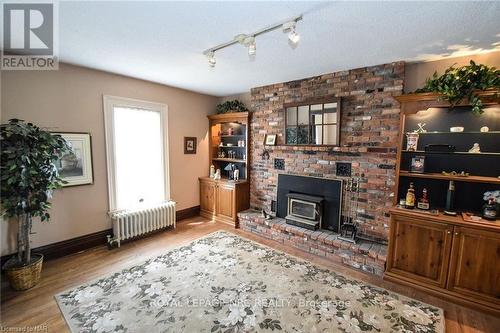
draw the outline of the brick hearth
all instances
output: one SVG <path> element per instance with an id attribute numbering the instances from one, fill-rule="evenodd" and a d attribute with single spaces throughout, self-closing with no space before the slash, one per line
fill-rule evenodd
<path id="1" fill-rule="evenodd" d="M 337 234 L 327 230 L 320 230 L 314 231 L 286 224 L 285 220 L 281 218 L 275 218 L 271 220 L 266 220 L 262 217 L 261 213 L 255 210 L 248 210 L 239 213 L 239 227 L 244 230 L 258 235 L 299 249 L 357 269 L 360 269 L 379 276 L 383 275 L 386 260 L 387 250 L 386 246 L 373 242 L 361 240 L 354 244 L 338 239 Z"/>

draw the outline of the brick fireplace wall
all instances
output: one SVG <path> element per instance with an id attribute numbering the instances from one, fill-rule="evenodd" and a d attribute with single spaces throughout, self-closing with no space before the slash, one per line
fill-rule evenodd
<path id="1" fill-rule="evenodd" d="M 386 64 L 327 74 L 300 80 L 254 88 L 251 91 L 251 106 L 252 110 L 250 152 L 251 207 L 257 209 L 264 208 L 269 211 L 271 206 L 271 200 L 276 200 L 278 173 L 282 173 L 330 178 L 336 178 L 335 163 L 340 162 L 352 162 L 352 176 L 361 178 L 361 191 L 358 208 L 358 215 L 360 219 L 359 233 L 364 237 L 379 241 L 387 241 L 389 215 L 388 210 L 392 204 L 391 194 L 395 179 L 396 150 L 398 137 L 400 108 L 398 103 L 393 97 L 402 94 L 404 75 L 404 62 Z M 302 102 L 312 99 L 334 97 L 342 97 L 340 147 L 290 146 L 284 145 L 284 103 Z M 264 146 L 265 134 L 278 134 L 277 146 Z M 285 160 L 285 170 L 274 169 L 274 162 L 276 158 Z M 269 153 L 269 160 L 263 159 L 263 154 L 266 149 Z"/>

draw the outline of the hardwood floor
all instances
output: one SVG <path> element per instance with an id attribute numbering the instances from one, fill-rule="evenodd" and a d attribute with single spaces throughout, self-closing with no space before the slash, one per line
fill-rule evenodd
<path id="1" fill-rule="evenodd" d="M 210 222 L 200 216 L 183 221 L 177 225 L 177 229 L 161 233 L 122 245 L 119 249 L 108 251 L 106 247 L 102 246 L 83 252 L 44 263 L 41 282 L 31 290 L 23 292 L 12 291 L 2 277 L 1 289 L 0 330 L 4 331 L 8 327 L 40 326 L 40 332 L 69 332 L 53 296 L 57 293 L 105 275 L 142 262 L 147 259 L 161 254 L 171 248 L 186 244 L 195 239 L 212 232 L 219 230 L 227 230 L 261 243 L 313 262 L 317 264 L 326 266 L 335 271 L 440 307 L 445 310 L 446 326 L 446 332 L 484 332 L 493 333 L 500 332 L 500 318 L 450 303 L 409 288 L 385 281 L 380 278 L 339 265 L 278 243 L 273 241 L 263 239 L 225 224 Z"/>

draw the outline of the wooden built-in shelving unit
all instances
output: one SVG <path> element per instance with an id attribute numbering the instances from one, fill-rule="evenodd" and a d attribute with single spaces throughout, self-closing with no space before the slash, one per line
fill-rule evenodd
<path id="1" fill-rule="evenodd" d="M 214 165 L 217 169 L 221 169 L 222 178 L 228 178 L 227 174 L 224 170 L 228 163 L 233 163 L 240 171 L 240 179 L 247 179 L 248 175 L 248 170 L 247 161 L 249 153 L 248 137 L 249 133 L 249 112 L 238 112 L 236 113 L 217 114 L 208 116 L 210 125 L 209 140 L 209 147 L 210 165 Z M 230 151 L 235 152 L 237 156 L 234 158 L 227 156 Z M 238 146 L 238 141 L 244 141 L 244 146 Z M 220 157 L 219 154 L 224 151 L 225 157 Z M 231 130 L 233 134 L 227 134 Z"/>
<path id="2" fill-rule="evenodd" d="M 495 90 L 478 92 L 486 111 L 480 116 L 472 115 L 470 105 L 465 101 L 450 111 L 450 105 L 438 94 L 431 93 L 402 95 L 395 98 L 401 103 L 400 138 L 397 153 L 394 207 L 390 210 L 391 216 L 387 262 L 384 279 L 400 283 L 455 302 L 500 315 L 500 236 L 500 221 L 466 221 L 460 213 L 467 212 L 480 215 L 484 192 L 499 189 L 500 179 L 500 92 Z M 396 206 L 400 199 L 405 197 L 410 182 L 414 183 L 417 202 L 424 187 L 429 191 L 431 208 L 439 210 L 437 215 L 424 211 Z M 417 151 L 406 151 L 406 133 L 414 131 L 419 123 L 425 123 L 427 132 L 420 134 Z M 443 214 L 449 181 L 455 181 L 455 210 L 459 213 L 454 217 Z M 410 172 L 411 157 L 424 156 L 425 168 L 423 173 Z M 445 152 L 425 151 L 425 146 L 430 144 L 454 145 L 456 151 Z M 475 143 L 480 143 L 482 153 L 468 153 L 469 148 Z M 469 176 L 445 175 L 443 171 L 448 173 L 452 171 L 469 173 Z M 464 132 L 449 132 L 450 127 L 463 126 Z M 490 127 L 488 132 L 480 131 L 484 126 Z"/>
<path id="3" fill-rule="evenodd" d="M 212 115 L 208 116 L 209 122 L 209 166 L 214 165 L 216 169 L 220 169 L 222 178 L 218 180 L 207 177 L 200 177 L 200 214 L 205 217 L 236 226 L 238 226 L 237 213 L 241 211 L 249 208 L 248 155 L 249 157 L 249 120 L 250 114 L 247 112 L 239 112 L 237 113 L 231 113 Z M 230 179 L 225 167 L 232 164 L 239 170 L 239 180 Z M 231 151 L 235 153 L 236 157 L 228 157 Z M 224 157 L 219 156 L 224 151 Z"/>

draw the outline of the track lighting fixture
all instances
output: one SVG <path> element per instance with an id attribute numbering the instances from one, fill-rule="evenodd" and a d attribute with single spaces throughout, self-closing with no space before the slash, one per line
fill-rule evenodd
<path id="1" fill-rule="evenodd" d="M 217 51 L 235 44 L 240 44 L 247 47 L 248 54 L 252 60 L 256 54 L 256 37 L 263 34 L 282 28 L 284 33 L 288 33 L 288 37 L 290 45 L 295 48 L 301 38 L 295 29 L 297 21 L 302 20 L 302 15 L 267 27 L 250 34 L 240 34 L 236 36 L 230 41 L 216 46 L 206 50 L 202 53 L 207 56 L 210 67 L 215 67 L 216 62 L 215 55 L 215 51 Z"/>

